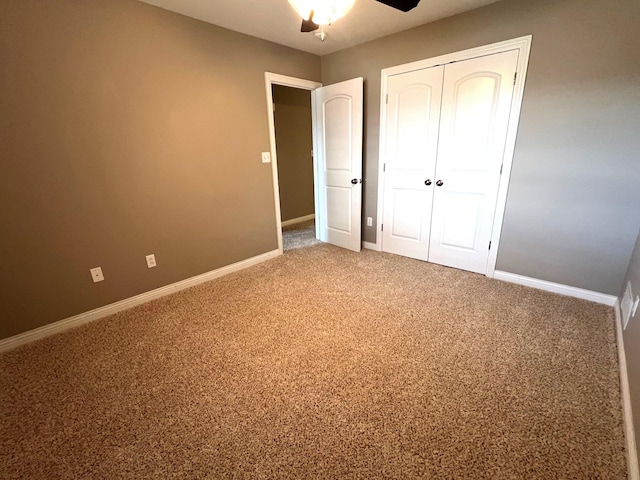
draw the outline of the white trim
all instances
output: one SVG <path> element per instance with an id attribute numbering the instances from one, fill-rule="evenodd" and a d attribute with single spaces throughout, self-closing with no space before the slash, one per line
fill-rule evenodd
<path id="1" fill-rule="evenodd" d="M 629 480 L 640 480 L 640 474 L 634 428 L 629 385 L 622 327 L 620 303 L 616 300 L 615 307 L 615 313 L 616 335 L 620 376 L 621 392 L 626 446 L 626 450 Z"/>
<path id="2" fill-rule="evenodd" d="M 282 228 L 281 211 L 279 193 L 279 186 L 277 162 L 276 141 L 274 118 L 272 85 L 280 85 L 312 91 L 322 86 L 321 83 L 273 73 L 265 72 L 265 81 L 268 121 L 270 147 L 272 171 L 274 196 L 274 203 L 276 222 L 276 229 L 279 252 L 283 252 Z M 315 149 L 315 133 L 314 135 L 314 151 Z"/>
<path id="3" fill-rule="evenodd" d="M 282 255 L 282 251 L 274 250 L 200 275 L 199 275 L 162 287 L 86 312 L 4 339 L 0 340 L 0 353 L 11 350 L 25 344 L 56 334 L 137 306 L 158 298 L 166 296 L 174 293 L 250 267 Z"/>
<path id="4" fill-rule="evenodd" d="M 364 241 L 362 243 L 362 248 L 377 251 L 381 251 L 381 250 L 378 243 L 375 243 Z"/>
<path id="5" fill-rule="evenodd" d="M 503 52 L 508 50 L 521 49 L 531 44 L 532 35 L 528 35 L 482 46 L 472 48 L 422 60 L 417 61 L 386 68 L 382 70 L 387 76 L 395 75 L 440 65 L 459 61 Z"/>
<path id="6" fill-rule="evenodd" d="M 296 218 L 281 222 L 281 226 L 284 227 L 304 222 L 315 219 L 315 214 L 310 214 L 308 215 Z"/>
<path id="7" fill-rule="evenodd" d="M 493 54 L 515 49 L 519 50 L 516 82 L 513 95 L 503 159 L 503 168 L 500 180 L 493 223 L 491 241 L 492 247 L 489 252 L 485 274 L 489 277 L 494 276 L 498 253 L 512 163 L 515 149 L 515 144 L 521 109 L 532 39 L 532 34 L 522 37 L 440 56 L 383 69 L 381 73 L 380 122 L 378 180 L 378 195 L 376 240 L 382 250 L 382 234 L 381 229 L 384 198 L 384 175 L 383 166 L 385 162 L 386 142 L 386 96 L 388 88 L 388 78 L 393 75 L 400 74 L 444 64 Z"/>
<path id="8" fill-rule="evenodd" d="M 495 270 L 493 278 L 495 279 L 507 282 L 526 286 L 537 289 L 572 297 L 582 299 L 609 306 L 614 306 L 618 297 L 611 295 L 579 288 L 547 281 L 506 272 Z"/>
<path id="9" fill-rule="evenodd" d="M 314 194 L 314 211 L 321 214 L 318 220 L 322 220 L 322 212 L 320 208 L 320 194 L 318 186 L 320 175 L 319 167 L 317 158 L 318 146 L 318 138 L 316 130 L 317 106 L 316 90 L 311 91 L 312 122 L 312 133 L 313 155 Z M 321 221 L 315 221 L 315 231 L 316 239 L 320 240 L 320 225 Z"/>

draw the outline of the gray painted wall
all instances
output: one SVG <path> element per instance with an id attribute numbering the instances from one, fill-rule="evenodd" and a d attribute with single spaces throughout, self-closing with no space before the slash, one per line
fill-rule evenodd
<path id="1" fill-rule="evenodd" d="M 640 441 L 640 307 L 634 316 L 630 319 L 626 329 L 623 333 L 624 342 L 630 391 L 634 416 L 634 421 L 636 442 Z M 634 297 L 640 294 L 640 233 L 639 231 L 633 254 L 623 286 L 623 290 L 620 294 L 620 300 L 623 297 L 627 282 L 631 282 Z"/>
<path id="2" fill-rule="evenodd" d="M 358 76 L 365 77 L 365 180 L 363 218 L 377 215 L 379 113 L 380 109 L 380 69 L 530 34 L 533 42 L 497 266 L 500 270 L 604 293 L 618 295 L 639 227 L 640 183 L 640 61 L 640 2 L 633 0 L 602 1 L 598 0 L 507 0 L 476 10 L 322 57 L 322 82 L 326 85 Z M 376 229 L 363 225 L 364 240 L 376 242 Z"/>

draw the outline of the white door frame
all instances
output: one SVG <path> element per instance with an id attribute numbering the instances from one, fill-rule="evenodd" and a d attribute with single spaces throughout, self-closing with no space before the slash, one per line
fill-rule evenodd
<path id="1" fill-rule="evenodd" d="M 266 97 L 267 101 L 269 133 L 274 195 L 274 205 L 276 217 L 278 246 L 279 253 L 283 254 L 282 225 L 277 161 L 276 144 L 276 137 L 274 119 L 272 85 L 279 85 L 312 91 L 322 86 L 321 83 L 273 73 L 265 72 Z M 315 128 L 312 127 L 313 133 L 313 140 L 314 152 L 316 147 Z M 315 118 L 315 108 L 312 101 L 312 118 Z M 315 165 L 314 160 L 314 179 L 316 178 Z"/>
<path id="2" fill-rule="evenodd" d="M 488 258 L 486 272 L 487 277 L 493 278 L 495 270 L 504 214 L 518 126 L 532 39 L 532 35 L 528 35 L 509 40 L 440 56 L 383 69 L 381 73 L 380 125 L 379 148 L 377 227 L 375 249 L 382 251 L 382 235 L 381 228 L 382 210 L 384 199 L 384 170 L 386 146 L 386 97 L 388 86 L 388 80 L 390 76 L 450 63 L 493 54 L 515 49 L 519 50 L 517 71 L 503 159 L 503 168 L 499 185 L 491 238 L 491 247 Z"/>

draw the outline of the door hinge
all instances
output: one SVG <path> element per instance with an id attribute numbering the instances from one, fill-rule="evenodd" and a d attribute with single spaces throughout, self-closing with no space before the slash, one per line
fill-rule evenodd
<path id="1" fill-rule="evenodd" d="M 514 79 L 513 83 L 514 87 L 516 85 L 517 73 L 516 71 L 514 74 Z"/>
<path id="2" fill-rule="evenodd" d="M 491 243 L 492 243 L 490 240 L 488 250 L 492 249 L 491 248 Z"/>
<path id="3" fill-rule="evenodd" d="M 381 224 L 381 232 L 384 231 L 384 226 L 385 225 Z"/>
<path id="4" fill-rule="evenodd" d="M 383 172 L 386 172 L 386 163 L 383 163 Z"/>
<path id="5" fill-rule="evenodd" d="M 388 94 L 386 94 L 386 98 L 385 103 L 388 104 Z"/>

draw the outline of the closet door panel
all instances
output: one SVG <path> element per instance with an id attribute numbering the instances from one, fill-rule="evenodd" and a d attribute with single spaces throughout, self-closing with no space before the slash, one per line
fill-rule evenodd
<path id="1" fill-rule="evenodd" d="M 480 273 L 486 273 L 490 241 L 513 92 L 513 83 L 519 53 L 515 50 L 445 65 L 437 161 L 429 253 L 428 261 Z"/>
<path id="2" fill-rule="evenodd" d="M 384 251 L 424 260 L 428 258 L 430 227 L 440 110 L 444 67 L 440 66 L 389 77 L 386 134 L 382 245 Z"/>

